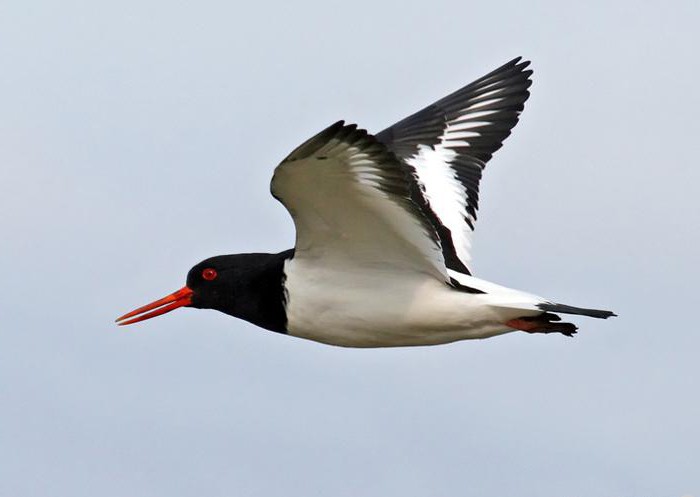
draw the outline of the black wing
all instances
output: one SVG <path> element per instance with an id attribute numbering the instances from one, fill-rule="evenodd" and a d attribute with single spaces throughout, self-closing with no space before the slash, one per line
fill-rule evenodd
<path id="1" fill-rule="evenodd" d="M 517 58 L 492 72 L 377 134 L 376 138 L 402 159 L 416 180 L 411 193 L 414 200 L 430 220 L 439 235 L 447 267 L 470 275 L 467 265 L 470 259 L 471 236 L 477 216 L 479 183 L 485 164 L 500 147 L 515 125 L 529 95 L 531 70 L 526 69 L 530 63 Z"/>

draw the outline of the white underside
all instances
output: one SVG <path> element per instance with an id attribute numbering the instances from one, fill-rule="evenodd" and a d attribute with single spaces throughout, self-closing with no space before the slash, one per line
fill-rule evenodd
<path id="1" fill-rule="evenodd" d="M 384 264 L 375 268 L 346 267 L 336 268 L 302 259 L 292 259 L 285 264 L 287 303 L 287 327 L 290 335 L 329 344 L 350 347 L 382 347 L 441 344 L 460 340 L 484 338 L 515 331 L 504 324 L 507 320 L 542 313 L 534 306 L 544 299 L 457 273 L 450 275 L 466 286 L 487 290 L 489 294 L 476 294 L 455 290 L 430 275 L 393 268 Z"/>

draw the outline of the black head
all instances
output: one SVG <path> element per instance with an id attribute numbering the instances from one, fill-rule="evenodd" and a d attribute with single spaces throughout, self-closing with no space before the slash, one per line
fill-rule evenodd
<path id="1" fill-rule="evenodd" d="M 187 306 L 203 309 L 214 309 L 231 314 L 230 310 L 234 308 L 237 295 L 241 290 L 241 279 L 244 272 L 246 254 L 228 255 L 211 257 L 195 265 L 187 274 L 186 286 L 192 290 L 191 303 Z"/>
<path id="2" fill-rule="evenodd" d="M 181 307 L 191 307 L 203 309 L 215 309 L 230 315 L 244 319 L 265 328 L 277 331 L 284 331 L 286 320 L 284 311 L 283 264 L 289 253 L 284 252 L 280 254 L 242 254 L 215 256 L 198 263 L 188 273 L 185 286 L 172 294 L 124 315 L 116 320 L 119 325 L 131 324 L 157 316 Z"/>

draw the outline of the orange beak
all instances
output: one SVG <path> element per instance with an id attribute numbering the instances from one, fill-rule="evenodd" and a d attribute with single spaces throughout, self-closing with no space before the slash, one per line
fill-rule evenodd
<path id="1" fill-rule="evenodd" d="M 117 325 L 127 325 L 138 322 L 167 313 L 180 307 L 186 306 L 191 304 L 193 291 L 186 286 L 179 290 L 161 299 L 155 301 L 147 305 L 138 308 L 116 319 Z"/>

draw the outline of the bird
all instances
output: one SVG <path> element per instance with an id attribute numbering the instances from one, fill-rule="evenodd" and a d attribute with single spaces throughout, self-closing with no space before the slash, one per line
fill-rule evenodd
<path id="1" fill-rule="evenodd" d="M 610 311 L 571 306 L 477 278 L 470 271 L 471 242 L 477 216 L 480 180 L 486 165 L 517 123 L 532 85 L 530 63 L 519 57 L 374 135 L 356 125 L 338 121 L 298 146 L 275 168 L 270 187 L 272 195 L 289 211 L 296 229 L 295 247 L 278 253 L 250 253 L 213 256 L 193 266 L 188 273 L 184 288 L 117 318 L 117 325 L 129 325 L 184 307 L 217 310 L 268 330 L 335 346 L 365 348 L 436 345 L 469 339 L 482 339 L 517 331 L 574 336 L 578 326 L 561 320 L 559 313 L 605 319 L 617 315 Z"/>

